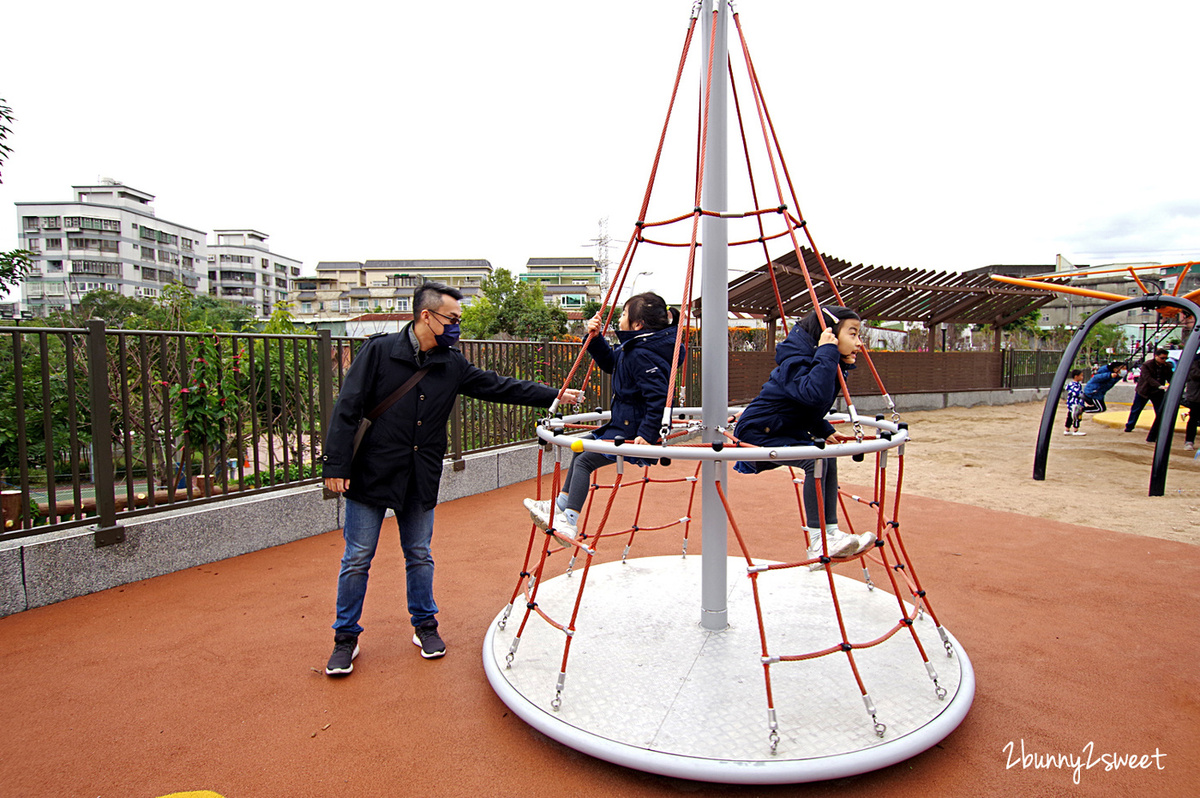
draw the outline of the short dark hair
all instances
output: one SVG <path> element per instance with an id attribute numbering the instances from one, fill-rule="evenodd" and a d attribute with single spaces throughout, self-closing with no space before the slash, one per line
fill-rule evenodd
<path id="1" fill-rule="evenodd" d="M 425 309 L 433 311 L 441 307 L 444 301 L 443 296 L 449 296 L 460 301 L 463 297 L 462 293 L 454 288 L 438 282 L 426 282 L 414 290 L 413 299 L 413 312 L 414 318 Z"/>
<path id="2" fill-rule="evenodd" d="M 1156 357 L 1160 355 L 1169 355 L 1169 350 L 1162 348 L 1157 348 L 1154 352 L 1154 356 Z"/>
<path id="3" fill-rule="evenodd" d="M 1084 372 L 1080 369 L 1075 369 L 1070 372 L 1070 377 L 1073 379 L 1078 376 L 1081 376 Z"/>
<path id="4" fill-rule="evenodd" d="M 1127 369 L 1128 367 L 1125 362 L 1115 361 L 1110 363 L 1108 367 L 1111 372 L 1115 372 L 1123 368 Z"/>

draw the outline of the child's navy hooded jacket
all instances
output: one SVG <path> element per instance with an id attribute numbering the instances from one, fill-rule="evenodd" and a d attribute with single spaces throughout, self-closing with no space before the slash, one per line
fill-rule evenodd
<path id="1" fill-rule="evenodd" d="M 620 336 L 626 340 L 614 351 L 602 336 L 594 336 L 588 344 L 588 351 L 602 370 L 612 374 L 613 397 L 609 424 L 595 432 L 597 438 L 610 441 L 619 435 L 631 442 L 639 435 L 651 444 L 659 443 L 663 412 L 670 389 L 669 382 L 672 359 L 678 328 L 676 324 L 659 330 L 628 332 Z"/>
<path id="2" fill-rule="evenodd" d="M 836 344 L 817 345 L 811 334 L 796 323 L 787 337 L 777 348 L 775 359 L 777 365 L 758 395 L 740 416 L 735 433 L 740 440 L 757 446 L 787 446 L 810 445 L 816 440 L 824 440 L 834 433 L 834 428 L 824 417 L 834 405 L 839 387 L 837 372 L 840 367 L 844 374 L 855 366 L 843 364 Z M 745 461 L 736 463 L 735 470 L 744 473 L 753 473 L 786 464 L 772 461 Z"/>

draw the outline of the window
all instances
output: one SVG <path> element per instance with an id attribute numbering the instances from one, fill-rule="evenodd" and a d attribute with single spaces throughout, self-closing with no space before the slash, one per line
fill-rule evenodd
<path id="1" fill-rule="evenodd" d="M 48 250 L 62 250 L 62 238 L 47 238 L 45 241 L 45 248 Z"/>
<path id="2" fill-rule="evenodd" d="M 142 260 L 155 261 L 156 259 L 156 252 L 152 247 L 140 246 L 140 256 Z"/>
<path id="3" fill-rule="evenodd" d="M 65 282 L 53 281 L 53 282 L 44 282 L 45 292 L 46 296 L 65 296 Z"/>
<path id="4" fill-rule="evenodd" d="M 270 267 L 269 261 L 267 258 L 261 258 L 261 267 L 265 269 Z"/>
<path id="5" fill-rule="evenodd" d="M 299 267 L 292 267 L 291 270 L 291 275 L 294 277 L 298 277 L 300 273 L 300 271 Z"/>
<path id="6" fill-rule="evenodd" d="M 313 311 L 311 302 L 301 302 L 301 312 L 304 314 L 311 314 Z"/>
<path id="7" fill-rule="evenodd" d="M 411 298 L 401 298 L 396 300 L 396 307 L 398 311 L 404 312 L 408 312 L 410 309 Z"/>
<path id="8" fill-rule="evenodd" d="M 182 263 L 184 268 L 190 271 L 194 271 L 194 260 L 192 257 L 184 256 L 182 259 Z"/>
<path id="9" fill-rule="evenodd" d="M 41 247 L 40 240 L 36 238 L 26 238 L 25 248 L 32 252 L 41 252 Z"/>
<path id="10" fill-rule="evenodd" d="M 157 239 L 157 235 L 156 231 L 143 225 L 139 231 L 140 238 L 144 240 L 154 241 Z"/>
<path id="11" fill-rule="evenodd" d="M 186 251 L 193 251 L 193 240 L 184 237 L 181 241 L 181 248 Z"/>
<path id="12" fill-rule="evenodd" d="M 117 232 L 121 232 L 121 223 L 117 220 L 104 219 L 102 222 L 102 229 L 108 231 Z"/>
<path id="13" fill-rule="evenodd" d="M 363 299 L 359 299 L 357 302 L 357 306 L 359 310 L 367 310 L 369 307 L 369 300 Z"/>
<path id="14" fill-rule="evenodd" d="M 23 294 L 27 299 L 34 298 L 41 298 L 44 294 L 44 290 L 43 283 L 36 281 L 29 281 L 24 284 L 23 289 Z"/>
<path id="15" fill-rule="evenodd" d="M 57 216 L 41 217 L 41 225 L 42 229 L 61 229 L 61 224 L 60 217 Z"/>
<path id="16" fill-rule="evenodd" d="M 25 230 L 39 230 L 39 218 L 35 216 L 28 216 L 23 218 L 23 225 Z"/>
<path id="17" fill-rule="evenodd" d="M 249 264 L 253 265 L 253 258 L 249 256 L 226 254 L 222 253 L 220 256 L 220 262 L 227 262 Z"/>
<path id="18" fill-rule="evenodd" d="M 63 260 L 51 260 L 47 262 L 49 272 L 61 272 L 63 269 Z"/>

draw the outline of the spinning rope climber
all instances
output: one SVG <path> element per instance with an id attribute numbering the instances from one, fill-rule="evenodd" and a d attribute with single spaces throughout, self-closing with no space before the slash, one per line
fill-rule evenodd
<path id="1" fill-rule="evenodd" d="M 725 24 L 715 8 L 708 23 L 707 61 L 692 212 L 648 222 L 651 193 L 699 13 L 694 9 L 639 218 L 605 298 L 603 322 L 586 339 L 561 389 L 588 383 L 595 363 L 583 364 L 591 339 L 608 329 L 640 244 L 688 248 L 681 312 L 656 442 L 595 436 L 612 418 L 607 410 L 561 416 L 556 407 L 540 422 L 537 494 L 525 503 L 533 519 L 517 581 L 485 644 L 485 668 L 499 695 L 528 722 L 578 749 L 633 767 L 712 781 L 745 781 L 725 768 L 730 763 L 771 761 L 783 767 L 750 778 L 759 782 L 800 781 L 874 769 L 922 751 L 953 730 L 970 706 L 974 683 L 969 661 L 937 616 L 901 534 L 900 509 L 905 446 L 910 436 L 866 351 L 860 352 L 890 414 L 865 419 L 856 409 L 841 366 L 832 369 L 845 410 L 825 419 L 835 432 L 814 440 L 754 445 L 739 438 L 734 425 L 743 409 L 711 404 L 712 384 L 705 382 L 703 407 L 676 405 L 685 376 L 701 220 L 749 221 L 757 231 L 727 246 L 760 245 L 769 264 L 768 242 L 786 238 L 799 254 L 802 235 L 813 252 L 819 253 L 799 206 L 736 12 L 733 16 L 776 193 L 770 205 L 759 204 L 737 89 L 729 75 L 755 207 L 731 214 L 704 194 L 711 106 L 717 33 Z M 644 620 L 651 608 L 669 613 L 680 600 L 668 588 L 660 601 L 634 601 L 642 592 L 659 595 L 671 579 L 690 580 L 688 548 L 698 486 L 704 492 L 703 591 L 741 596 L 753 604 L 728 629 L 753 634 L 745 646 L 699 644 L 725 652 L 712 664 L 699 654 L 684 681 L 700 680 L 699 671 L 733 669 L 740 674 L 704 700 L 705 710 L 745 690 L 742 667 L 761 668 L 766 720 L 751 744 L 710 732 L 697 748 L 676 740 L 669 722 L 655 721 L 638 743 L 616 742 L 613 700 L 602 710 L 579 705 L 648 677 L 649 667 L 614 684 L 608 678 L 629 659 L 616 652 L 642 627 L 663 640 L 689 635 L 690 625 L 666 630 Z M 736 509 L 729 496 L 729 463 L 753 464 L 757 471 L 811 461 L 816 495 L 822 497 L 828 464 L 843 457 L 862 462 L 872 457 L 872 492 L 867 498 L 837 489 L 837 500 L 851 536 L 869 546 L 833 548 L 833 525 L 821 505 L 807 515 L 801 495 L 808 479 L 791 468 L 800 528 L 814 528 L 814 539 L 797 534 L 792 555 L 782 562 L 754 556 L 760 528 Z M 564 523 L 555 510 L 556 497 L 565 492 L 563 461 L 567 454 L 605 456 L 617 464 L 611 483 L 593 480 L 578 522 Z M 731 589 L 711 578 L 709 525 L 715 519 L 736 540 L 741 577 Z M 839 331 L 826 322 L 818 282 L 828 304 L 844 304 L 820 254 L 820 274 L 813 276 L 799 259 L 823 342 Z M 681 534 L 679 563 L 664 563 L 660 557 L 630 559 L 636 538 L 674 530 Z M 590 635 L 599 643 L 584 656 L 579 688 L 567 689 L 568 666 Z M 668 230 L 691 219 L 691 235 L 686 243 L 646 238 L 647 229 Z M 620 693 L 621 719 L 634 728 L 658 710 L 637 711 L 628 693 Z M 849 721 L 839 701 L 854 690 L 866 711 L 863 724 Z M 836 723 L 802 719 L 828 699 L 839 705 Z M 830 689 L 813 692 L 802 675 L 777 669 L 810 667 Z M 928 687 L 916 697 L 900 660 L 919 670 Z M 941 676 L 927 652 L 932 646 L 944 651 L 952 673 Z M 904 684 L 902 698 L 870 692 L 871 684 Z M 529 679 L 525 669 L 545 674 L 554 666 L 554 689 Z M 638 494 L 629 519 L 617 497 L 633 487 Z M 529 667 L 521 644 L 535 635 L 541 641 Z M 601 563 L 612 541 L 623 542 L 619 560 Z M 861 567 L 862 582 L 835 573 L 852 563 Z M 724 336 L 725 314 L 722 307 L 707 324 Z M 788 315 L 775 285 L 783 331 L 789 335 Z M 877 586 L 871 566 L 885 573 L 889 594 Z M 686 694 L 678 692 L 665 714 L 677 714 Z M 745 729 L 751 722 L 740 717 L 716 723 Z M 714 353 L 705 337 L 704 368 L 710 370 Z M 819 604 L 820 613 L 797 608 L 796 600 Z M 552 573 L 562 557 L 568 560 L 560 576 Z M 553 453 L 553 468 L 543 467 L 546 453 Z M 831 669 L 834 659 L 846 662 L 848 669 Z M 744 716 L 747 701 L 730 710 Z M 827 730 L 830 725 L 845 729 L 840 737 Z M 798 721 L 781 725 L 781 713 Z M 697 768 L 697 758 L 716 763 Z M 613 600 L 614 584 L 624 601 Z"/>

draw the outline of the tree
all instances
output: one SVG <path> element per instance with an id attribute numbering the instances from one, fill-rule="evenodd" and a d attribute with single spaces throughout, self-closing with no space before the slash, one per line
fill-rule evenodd
<path id="1" fill-rule="evenodd" d="M 500 334 L 507 334 L 517 339 L 530 340 L 562 337 L 567 331 L 567 315 L 562 309 L 546 304 L 543 292 L 537 283 L 521 283 L 507 269 L 499 268 L 481 281 L 481 294 L 463 312 L 462 328 L 465 338 L 488 339 Z"/>
<path id="2" fill-rule="evenodd" d="M 29 272 L 33 266 L 32 253 L 26 250 L 18 249 L 6 252 L 0 252 L 0 294 L 17 286 Z M 3 98 L 0 98 L 0 167 L 12 151 L 10 146 L 4 142 L 12 131 L 9 125 L 15 122 L 11 109 Z M 0 183 L 3 183 L 2 174 L 0 174 Z"/>

